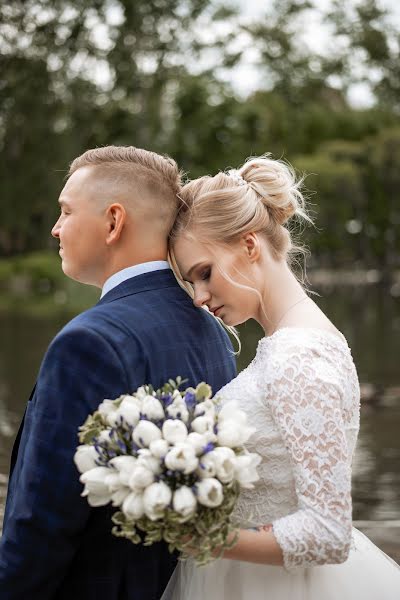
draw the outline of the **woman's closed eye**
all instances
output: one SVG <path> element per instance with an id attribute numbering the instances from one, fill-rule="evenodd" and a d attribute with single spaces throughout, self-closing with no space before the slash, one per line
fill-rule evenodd
<path id="1" fill-rule="evenodd" d="M 211 268 L 207 268 L 202 271 L 200 275 L 201 280 L 203 280 L 204 281 L 209 279 L 211 274 Z"/>

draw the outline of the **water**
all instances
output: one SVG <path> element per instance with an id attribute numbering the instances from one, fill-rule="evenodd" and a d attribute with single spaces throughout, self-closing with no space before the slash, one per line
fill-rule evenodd
<path id="1" fill-rule="evenodd" d="M 375 286 L 359 286 L 321 290 L 321 297 L 316 299 L 320 306 L 346 335 L 354 357 L 366 397 L 371 403 L 363 405 L 361 417 L 361 430 L 354 463 L 353 492 L 354 520 L 400 520 L 400 435 L 400 375 L 398 362 L 400 353 L 400 303 L 385 290 Z M 39 316 L 28 315 L 24 310 L 4 310 L 0 314 L 0 518 L 6 492 L 8 468 L 14 438 L 28 398 L 35 381 L 40 362 L 49 342 L 55 334 L 72 316 L 64 308 Z M 254 356 L 257 343 L 263 333 L 256 323 L 251 322 L 241 327 L 242 352 L 238 360 L 238 369 L 242 369 Z"/>

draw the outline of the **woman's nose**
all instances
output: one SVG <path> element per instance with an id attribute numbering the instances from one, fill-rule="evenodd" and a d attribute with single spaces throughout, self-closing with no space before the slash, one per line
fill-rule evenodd
<path id="1" fill-rule="evenodd" d="M 193 302 L 195 306 L 200 307 L 201 307 L 209 301 L 210 297 L 210 295 L 208 291 L 204 289 L 202 290 L 198 290 L 194 289 L 194 295 Z"/>

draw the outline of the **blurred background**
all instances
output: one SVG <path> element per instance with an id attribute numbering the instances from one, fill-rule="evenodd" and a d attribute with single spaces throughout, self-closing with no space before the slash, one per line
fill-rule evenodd
<path id="1" fill-rule="evenodd" d="M 12 444 L 45 349 L 56 332 L 69 319 L 98 300 L 99 292 L 67 280 L 61 271 L 57 245 L 49 232 L 58 215 L 57 199 L 70 161 L 88 148 L 110 144 L 131 144 L 173 156 L 190 177 L 240 165 L 248 156 L 267 152 L 290 161 L 300 174 L 307 173 L 306 184 L 317 225 L 302 234 L 311 251 L 307 275 L 317 301 L 348 338 L 362 383 L 362 425 L 354 467 L 354 518 L 386 551 L 400 560 L 400 340 L 400 244 L 398 232 L 400 220 L 400 6 L 396 0 L 302 1 L 124 0 L 0 0 L 0 512 L 4 503 Z M 253 322 L 241 328 L 243 350 L 238 360 L 239 370 L 251 360 L 262 331 Z"/>

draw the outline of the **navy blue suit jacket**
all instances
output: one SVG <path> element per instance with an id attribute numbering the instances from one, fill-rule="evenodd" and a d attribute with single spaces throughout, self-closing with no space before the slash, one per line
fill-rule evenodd
<path id="1" fill-rule="evenodd" d="M 111 534 L 112 507 L 91 508 L 81 495 L 82 487 L 72 458 L 78 442 L 77 429 L 104 398 L 115 398 L 146 383 L 158 387 L 169 379 L 181 375 L 192 386 L 203 380 L 209 382 L 215 392 L 236 375 L 229 337 L 207 312 L 195 308 L 187 295 L 177 284 L 171 271 L 163 270 L 137 276 L 122 283 L 104 296 L 97 305 L 75 318 L 61 330 L 50 345 L 42 363 L 35 388 L 30 398 L 12 453 L 9 486 L 0 549 L 0 600 L 158 600 L 175 566 L 175 560 L 163 543 L 148 547 L 134 545 Z"/>

